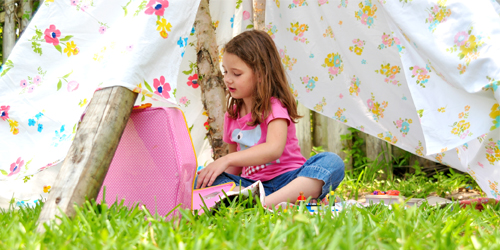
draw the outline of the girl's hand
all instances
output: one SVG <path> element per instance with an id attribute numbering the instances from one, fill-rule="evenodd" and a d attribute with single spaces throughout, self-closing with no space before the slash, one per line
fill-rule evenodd
<path id="1" fill-rule="evenodd" d="M 198 177 L 197 182 L 196 189 L 203 188 L 209 186 L 211 186 L 217 177 L 226 170 L 229 166 L 228 162 L 226 157 L 222 157 L 211 163 L 209 165 L 198 172 Z"/>

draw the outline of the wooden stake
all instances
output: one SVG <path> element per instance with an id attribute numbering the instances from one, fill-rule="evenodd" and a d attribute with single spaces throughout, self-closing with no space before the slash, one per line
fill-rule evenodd
<path id="1" fill-rule="evenodd" d="M 301 153 L 304 157 L 308 159 L 310 158 L 310 154 L 312 150 L 311 124 L 310 119 L 310 110 L 306 107 L 300 103 L 297 106 L 299 115 L 304 116 L 299 119 L 296 125 L 296 131 L 298 142 L 299 140 L 299 145 L 301 149 Z"/>
<path id="2" fill-rule="evenodd" d="M 207 134 L 213 150 L 213 154 L 214 161 L 228 153 L 228 148 L 227 144 L 223 142 L 223 131 L 224 115 L 226 111 L 226 99 L 225 86 L 219 64 L 216 38 L 209 10 L 209 5 L 207 0 L 201 0 L 194 24 L 197 38 L 197 64 L 198 80 L 201 88 L 203 105 L 208 115 L 208 121 L 210 128 Z"/>
<path id="3" fill-rule="evenodd" d="M 21 11 L 21 15 L 19 16 L 21 21 L 20 26 L 20 34 L 25 30 L 29 23 L 31 19 L 33 11 L 33 4 L 32 0 L 20 0 L 21 8 L 20 6 Z"/>
<path id="4" fill-rule="evenodd" d="M 16 42 L 16 38 L 15 25 L 16 27 L 15 18 L 16 12 L 17 10 L 15 4 L 15 0 L 5 0 L 4 2 L 5 18 L 5 22 L 3 28 L 3 62 L 4 64 L 7 60 Z"/>
<path id="5" fill-rule="evenodd" d="M 85 116 L 78 130 L 53 187 L 38 219 L 38 232 L 44 232 L 44 223 L 49 223 L 61 214 L 59 209 L 69 217 L 75 216 L 74 205 L 80 206 L 88 199 L 95 199 L 99 192 L 125 127 L 138 94 L 123 87 L 104 88 L 96 92 L 89 105 Z M 55 221 L 60 224 L 60 219 Z"/>
<path id="6" fill-rule="evenodd" d="M 261 30 L 263 30 L 265 27 L 265 7 L 266 1 L 264 0 L 253 0 L 253 9 L 254 25 L 254 29 Z"/>

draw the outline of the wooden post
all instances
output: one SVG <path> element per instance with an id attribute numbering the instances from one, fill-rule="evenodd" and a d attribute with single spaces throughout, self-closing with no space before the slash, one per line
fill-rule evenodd
<path id="1" fill-rule="evenodd" d="M 16 35 L 15 28 L 16 24 L 15 21 L 16 9 L 15 0 L 5 0 L 4 3 L 5 16 L 5 20 L 3 28 L 3 63 L 6 62 L 14 46 L 16 41 Z"/>
<path id="2" fill-rule="evenodd" d="M 265 7 L 266 1 L 264 0 L 253 0 L 253 7 L 254 25 L 254 29 L 261 30 L 263 30 L 265 27 Z"/>
<path id="3" fill-rule="evenodd" d="M 335 153 L 345 160 L 347 156 L 343 151 L 343 149 L 352 147 L 352 140 L 342 141 L 341 139 L 341 135 L 346 135 L 351 133 L 348 129 L 349 127 L 345 125 L 318 113 L 314 111 L 313 127 L 314 125 L 313 143 L 315 147 L 322 146 L 324 150 Z M 345 169 L 348 170 L 352 169 L 352 157 L 349 161 L 345 162 Z"/>
<path id="4" fill-rule="evenodd" d="M 31 19 L 33 11 L 33 4 L 32 0 L 20 0 L 21 6 L 20 5 L 21 11 L 21 17 L 20 15 L 21 22 L 19 26 L 20 30 L 20 34 L 25 30 L 29 23 Z"/>
<path id="5" fill-rule="evenodd" d="M 388 145 L 385 141 L 373 136 L 366 134 L 366 149 L 367 157 L 372 161 L 385 162 L 387 167 L 384 169 L 384 173 L 381 177 L 381 179 L 386 179 L 388 171 L 392 171 L 392 159 L 389 159 L 389 155 L 391 154 L 391 145 Z"/>
<path id="6" fill-rule="evenodd" d="M 351 135 L 351 131 L 348 130 L 348 126 L 342 123 L 329 118 L 327 118 L 327 127 L 326 125 L 327 132 L 328 148 L 327 148 L 329 152 L 333 152 L 340 156 L 344 160 L 346 159 L 347 155 L 343 150 L 347 148 L 352 148 L 352 140 L 341 140 L 341 135 Z M 351 170 L 353 164 L 352 157 L 345 163 L 345 170 Z"/>
<path id="7" fill-rule="evenodd" d="M 303 117 L 299 119 L 298 123 L 296 124 L 296 128 L 297 138 L 299 142 L 299 147 L 300 145 L 302 155 L 306 158 L 310 158 L 310 154 L 312 149 L 311 126 L 310 117 L 310 110 L 306 107 L 300 103 L 297 105 L 299 115 L 303 116 Z"/>
<path id="8" fill-rule="evenodd" d="M 58 208 L 69 217 L 75 216 L 74 203 L 78 206 L 82 205 L 86 199 L 95 199 L 99 192 L 117 147 L 130 115 L 133 106 L 138 94 L 123 87 L 113 87 L 100 90 L 95 93 L 88 107 L 87 112 L 78 130 L 53 187 L 38 219 L 38 232 L 44 232 L 44 223 L 49 222 L 61 214 Z M 55 223 L 61 223 L 57 219 Z"/>
<path id="9" fill-rule="evenodd" d="M 209 5 L 207 0 L 201 0 L 194 24 L 197 38 L 197 69 L 202 95 L 202 100 L 204 107 L 208 115 L 208 120 L 210 128 L 207 134 L 213 150 L 213 158 L 215 160 L 227 154 L 228 150 L 227 144 L 223 143 L 223 131 L 224 115 L 226 111 L 226 99 L 225 86 L 219 64 L 218 55 L 217 43 L 214 29 L 212 25 L 212 21 L 209 10 Z"/>

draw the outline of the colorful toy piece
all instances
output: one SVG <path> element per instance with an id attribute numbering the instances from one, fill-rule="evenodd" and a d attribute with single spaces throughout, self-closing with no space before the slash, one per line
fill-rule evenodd
<path id="1" fill-rule="evenodd" d="M 305 194 L 301 191 L 299 194 L 299 196 L 297 198 L 297 202 L 302 202 L 306 201 L 306 197 L 302 194 Z"/>
<path id="2" fill-rule="evenodd" d="M 386 195 L 397 196 L 399 196 L 400 192 L 396 190 L 388 190 L 386 193 Z"/>
<path id="3" fill-rule="evenodd" d="M 373 193 L 373 195 L 385 195 L 386 193 L 386 192 L 378 190 L 375 190 Z"/>

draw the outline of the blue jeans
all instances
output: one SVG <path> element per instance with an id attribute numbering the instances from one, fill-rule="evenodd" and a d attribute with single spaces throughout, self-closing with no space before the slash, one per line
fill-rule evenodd
<path id="1" fill-rule="evenodd" d="M 282 174 L 270 180 L 262 182 L 266 196 L 277 191 L 298 177 L 306 177 L 321 180 L 324 182 L 321 194 L 318 198 L 323 199 L 328 194 L 330 190 L 334 191 L 338 186 L 344 177 L 344 164 L 341 158 L 336 154 L 329 152 L 324 152 L 311 157 L 310 159 L 306 161 L 302 167 Z M 241 187 L 247 187 L 257 181 L 250 179 L 230 174 L 224 172 L 216 178 L 212 186 L 218 185 L 230 182 L 235 182 L 238 186 L 241 180 Z"/>

